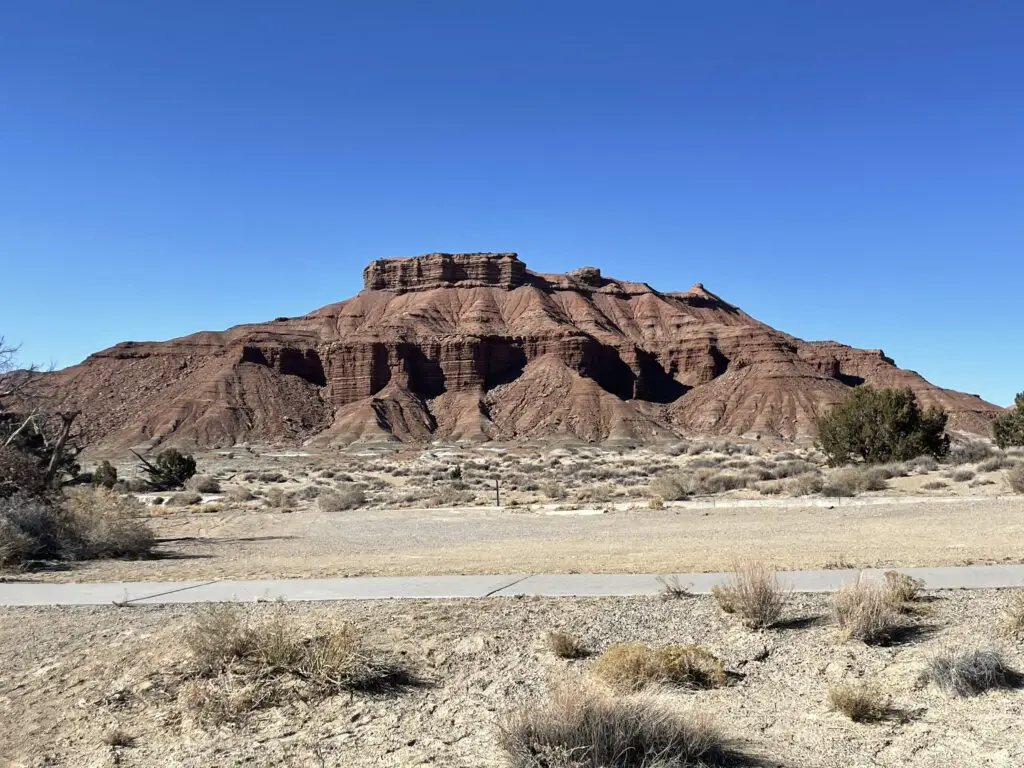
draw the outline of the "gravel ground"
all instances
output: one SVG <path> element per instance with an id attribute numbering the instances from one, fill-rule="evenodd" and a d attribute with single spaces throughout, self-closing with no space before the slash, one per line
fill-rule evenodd
<path id="1" fill-rule="evenodd" d="M 917 620 L 926 630 L 902 645 L 880 648 L 842 641 L 828 619 L 828 596 L 793 595 L 784 627 L 759 633 L 745 630 L 707 598 L 507 599 L 268 605 L 252 605 L 253 612 L 285 611 L 303 623 L 331 617 L 365 629 L 368 642 L 399 655 L 427 683 L 390 696 L 343 695 L 316 704 L 299 702 L 259 712 L 239 726 L 199 727 L 185 713 L 168 681 L 186 654 L 178 638 L 198 610 L 186 606 L 60 609 L 8 609 L 0 611 L 0 722 L 0 764 L 14 766 L 434 766 L 483 768 L 506 765 L 496 745 L 497 718 L 516 702 L 543 696 L 553 683 L 587 673 L 591 660 L 567 661 L 553 657 L 544 645 L 547 630 L 575 632 L 592 652 L 619 641 L 698 642 L 723 658 L 733 683 L 722 689 L 668 694 L 681 708 L 709 713 L 735 740 L 739 748 L 772 766 L 842 768 L 877 766 L 1024 766 L 1020 726 L 1024 719 L 1024 690 L 1002 690 L 967 699 L 952 699 L 917 680 L 927 655 L 944 646 L 1001 648 L 1013 666 L 1024 669 L 1024 644 L 1000 637 L 997 617 L 1013 595 L 1008 591 L 934 592 Z M 825 706 L 829 684 L 850 680 L 875 681 L 890 695 L 899 716 L 877 724 L 854 724 Z M 104 734 L 117 725 L 133 738 L 133 747 L 105 745 Z"/>
<path id="2" fill-rule="evenodd" d="M 162 540 L 162 559 L 143 561 L 100 561 L 22 575 L 18 578 L 48 581 L 123 581 L 549 572 L 683 572 L 729 570 L 738 558 L 754 555 L 781 570 L 831 567 L 922 566 L 1024 562 L 1024 497 L 995 500 L 861 506 L 715 509 L 711 510 L 638 508 L 602 513 L 597 509 L 567 510 L 562 516 L 512 509 L 355 510 L 328 514 L 314 509 L 289 513 L 259 509 L 227 509 L 212 513 L 177 511 L 154 516 L 151 523 Z"/>

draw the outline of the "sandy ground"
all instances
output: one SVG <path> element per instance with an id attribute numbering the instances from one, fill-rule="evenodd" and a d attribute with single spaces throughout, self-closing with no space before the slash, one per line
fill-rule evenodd
<path id="1" fill-rule="evenodd" d="M 633 509 L 596 514 L 545 515 L 537 512 L 478 508 L 419 510 L 362 509 L 327 514 L 316 510 L 286 512 L 257 509 L 166 513 L 152 518 L 164 558 L 144 561 L 100 561 L 7 576 L 42 581 L 195 580 L 388 575 L 563 572 L 633 572 L 714 571 L 731 569 L 737 558 L 754 556 L 780 569 L 837 567 L 920 566 L 1024 562 L 1024 497 L 994 500 L 864 506 L 707 509 Z"/>
<path id="2" fill-rule="evenodd" d="M 367 629 L 367 641 L 399 655 L 427 683 L 389 696 L 343 695 L 313 705 L 296 703 L 254 713 L 243 725 L 203 727 L 193 724 L 167 684 L 169 673 L 186 656 L 178 637 L 198 609 L 184 606 L 62 609 L 8 609 L 0 611 L 0 764 L 7 766 L 434 766 L 483 768 L 506 765 L 496 745 L 497 719 L 515 703 L 544 696 L 554 682 L 587 673 L 590 660 L 557 660 L 546 648 L 543 635 L 552 629 L 574 632 L 594 652 L 620 641 L 699 642 L 722 658 L 734 681 L 727 688 L 689 693 L 675 690 L 669 697 L 681 708 L 710 713 L 746 753 L 762 757 L 765 765 L 805 768 L 1024 766 L 1020 726 L 1024 719 L 1024 690 L 1002 690 L 967 699 L 952 699 L 917 679 L 927 657 L 940 647 L 1001 648 L 1012 665 L 1024 669 L 1024 644 L 1000 637 L 997 618 L 1012 592 L 936 592 L 919 619 L 926 631 L 901 645 L 880 648 L 842 641 L 827 618 L 828 596 L 793 596 L 785 628 L 756 633 L 743 629 L 705 597 L 662 602 L 656 598 L 511 599 L 267 605 L 251 606 L 257 612 L 286 611 L 304 622 L 330 616 Z M 877 682 L 890 696 L 901 717 L 876 724 L 855 724 L 826 708 L 828 686 L 850 680 Z M 107 747 L 102 737 L 117 725 L 133 738 L 133 747 Z"/>

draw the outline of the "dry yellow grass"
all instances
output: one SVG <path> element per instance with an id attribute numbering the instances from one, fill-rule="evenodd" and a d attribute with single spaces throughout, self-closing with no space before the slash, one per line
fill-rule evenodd
<path id="1" fill-rule="evenodd" d="M 708 717 L 684 713 L 655 691 L 615 697 L 585 684 L 565 685 L 555 689 L 547 700 L 521 705 L 500 721 L 500 745 L 508 757 L 512 768 L 640 768 L 701 766 L 723 764 L 730 755 L 727 743 L 720 730 Z"/>
<path id="2" fill-rule="evenodd" d="M 651 685 L 672 685 L 694 689 L 719 687 L 725 684 L 726 678 L 723 666 L 720 660 L 708 651 L 696 645 L 668 645 L 651 647 L 638 643 L 612 645 L 596 659 L 592 669 L 594 675 L 615 689 L 622 691 L 636 691 Z"/>
<path id="3" fill-rule="evenodd" d="M 907 626 L 901 614 L 901 604 L 895 600 L 892 592 L 886 584 L 858 584 L 841 588 L 832 598 L 832 615 L 845 636 L 872 645 L 882 644 L 890 640 L 901 630 Z"/>
<path id="4" fill-rule="evenodd" d="M 712 594 L 726 613 L 734 613 L 740 616 L 744 626 L 753 629 L 762 629 L 771 627 L 780 620 L 788 595 L 782 590 L 774 573 L 760 562 L 747 560 L 737 564 L 735 572 L 725 584 L 712 588 Z"/>
<path id="5" fill-rule="evenodd" d="M 831 710 L 839 712 L 845 715 L 855 722 L 869 722 L 884 719 L 889 707 L 889 699 L 874 685 L 847 683 L 840 683 L 830 687 L 828 694 L 828 703 Z"/>

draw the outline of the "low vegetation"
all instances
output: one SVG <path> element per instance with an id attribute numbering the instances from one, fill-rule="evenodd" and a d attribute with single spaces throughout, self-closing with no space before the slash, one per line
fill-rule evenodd
<path id="1" fill-rule="evenodd" d="M 142 516 L 146 507 L 133 499 L 102 488 L 74 488 L 60 499 L 35 498 L 19 493 L 0 501 L 0 566 L 28 565 L 36 562 L 146 556 L 151 554 L 155 544 L 154 536 Z"/>
<path id="2" fill-rule="evenodd" d="M 1007 473 L 1007 480 L 1010 487 L 1015 493 L 1020 493 L 1024 494 L 1024 464 L 1016 466 Z"/>
<path id="3" fill-rule="evenodd" d="M 830 709 L 843 714 L 855 722 L 874 722 L 884 719 L 889 709 L 889 700 L 877 686 L 859 683 L 840 683 L 830 687 L 828 693 L 828 704 Z"/>
<path id="4" fill-rule="evenodd" d="M 1001 652 L 992 649 L 964 651 L 949 648 L 935 654 L 928 660 L 926 668 L 922 675 L 923 680 L 934 684 L 942 691 L 952 696 L 963 697 L 978 695 L 994 688 L 1007 688 L 1016 686 L 1020 680 L 1018 674 L 1008 667 Z"/>
<path id="5" fill-rule="evenodd" d="M 724 669 L 720 660 L 708 651 L 696 645 L 668 645 L 652 647 L 639 643 L 612 645 L 595 660 L 592 670 L 595 676 L 618 691 L 636 691 L 652 685 L 670 685 L 695 689 L 712 688 L 724 685 L 726 681 Z"/>
<path id="6" fill-rule="evenodd" d="M 331 624 L 307 628 L 299 625 L 280 607 L 270 617 L 259 618 L 235 603 L 207 607 L 183 634 L 183 641 L 190 654 L 190 664 L 186 670 L 182 696 L 187 706 L 202 720 L 218 722 L 240 719 L 253 710 L 282 703 L 289 699 L 307 700 L 344 691 L 384 690 L 409 684 L 413 679 L 404 668 L 366 648 L 358 630 L 348 625 Z"/>
<path id="7" fill-rule="evenodd" d="M 713 588 L 712 593 L 722 610 L 740 617 L 744 626 L 751 629 L 763 629 L 771 627 L 779 621 L 786 604 L 788 596 L 779 585 L 776 575 L 763 564 L 755 561 L 746 561 L 738 564 L 734 573 L 725 584 Z"/>
<path id="8" fill-rule="evenodd" d="M 1018 593 L 1011 598 L 1001 617 L 1001 630 L 1004 635 L 1014 639 L 1024 641 L 1024 593 Z"/>
<path id="9" fill-rule="evenodd" d="M 998 446 L 1003 449 L 1013 446 L 1024 446 L 1024 392 L 1017 394 L 1015 398 L 1015 407 L 996 418 L 993 424 L 993 435 Z"/>
<path id="10" fill-rule="evenodd" d="M 587 654 L 580 640 L 575 636 L 568 633 L 555 631 L 547 634 L 547 644 L 552 653 L 559 658 L 570 659 L 581 658 Z"/>
<path id="11" fill-rule="evenodd" d="M 325 512 L 335 512 L 355 509 L 365 504 L 367 500 L 365 494 L 362 489 L 352 486 L 348 486 L 337 490 L 326 490 L 319 494 L 317 501 L 319 508 Z"/>
<path id="12" fill-rule="evenodd" d="M 831 464 L 837 466 L 853 461 L 860 461 L 871 464 L 910 460 L 921 455 L 930 455 L 937 458 L 945 456 L 949 449 L 949 437 L 944 433 L 949 414 L 938 408 L 920 409 L 913 391 L 909 389 L 878 389 L 863 386 L 852 389 L 845 401 L 836 406 L 817 422 L 821 447 Z"/>
<path id="13" fill-rule="evenodd" d="M 884 573 L 885 585 L 892 601 L 898 606 L 910 604 L 919 600 L 925 587 L 925 581 L 897 571 L 891 570 Z"/>
<path id="14" fill-rule="evenodd" d="M 881 645 L 891 641 L 908 626 L 903 614 L 902 607 L 887 584 L 859 584 L 843 587 L 832 598 L 832 611 L 834 619 L 847 639 L 858 640 L 870 645 Z"/>
<path id="15" fill-rule="evenodd" d="M 720 730 L 707 718 L 685 714 L 653 691 L 617 697 L 589 686 L 566 686 L 555 689 L 547 701 L 524 704 L 505 716 L 500 723 L 500 746 L 509 758 L 512 768 L 683 768 L 722 765 L 729 763 L 728 745 Z"/>

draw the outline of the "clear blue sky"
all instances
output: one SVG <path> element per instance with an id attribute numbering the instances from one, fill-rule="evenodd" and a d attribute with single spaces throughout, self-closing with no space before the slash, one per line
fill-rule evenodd
<path id="1" fill-rule="evenodd" d="M 617 277 L 645 280 L 662 289 L 683 289 L 697 281 L 775 327 L 805 337 L 879 348 L 936 382 L 1007 405 L 1024 384 L 1024 6 L 1012 0 L 771 0 L 680 2 L 517 0 L 318 2 L 91 0 L 27 0 L 0 4 L 0 335 L 23 344 L 23 359 L 67 365 L 120 340 L 158 339 L 305 312 L 357 292 L 363 265 L 373 258 L 445 250 L 515 250 L 536 271 L 561 271 L 590 263 Z"/>

